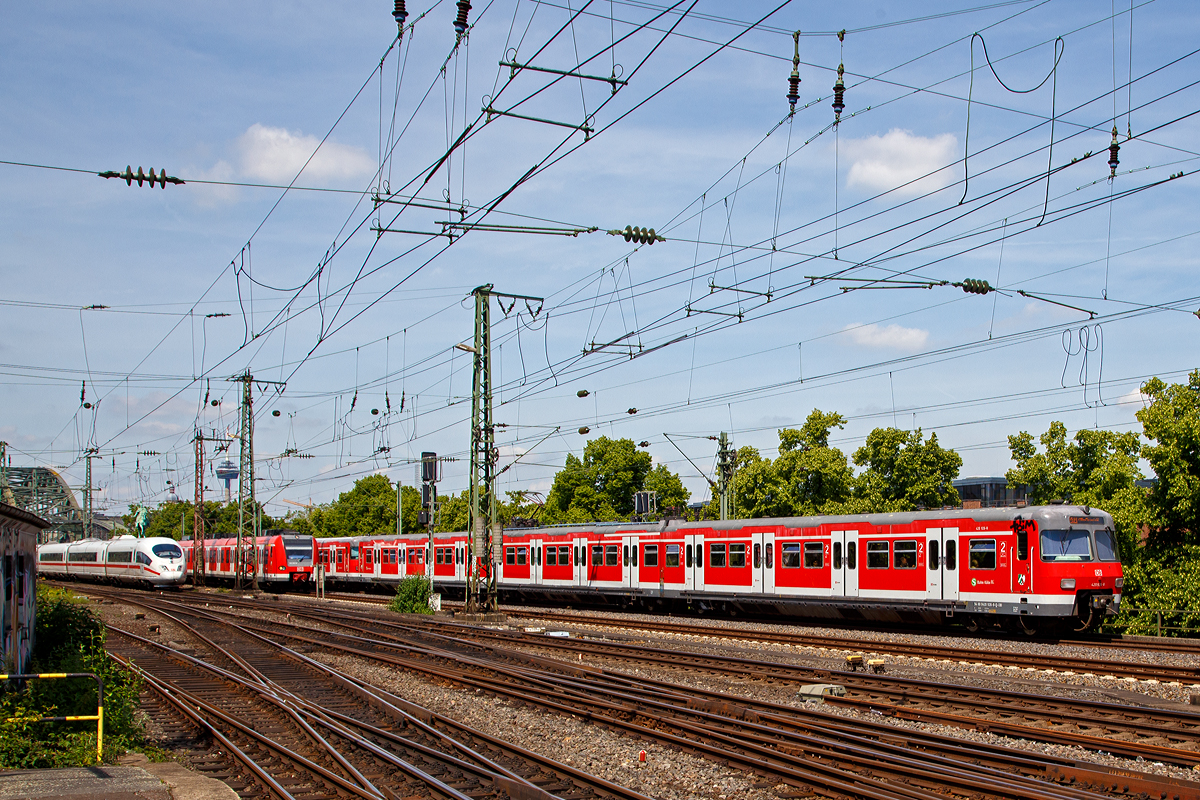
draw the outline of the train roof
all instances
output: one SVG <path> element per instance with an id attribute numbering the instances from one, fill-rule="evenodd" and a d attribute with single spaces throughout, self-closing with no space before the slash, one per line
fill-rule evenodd
<path id="1" fill-rule="evenodd" d="M 757 528 L 785 527 L 795 529 L 810 528 L 826 525 L 907 525 L 917 521 L 959 520 L 965 518 L 986 522 L 1005 521 L 1019 518 L 1036 520 L 1040 523 L 1051 523 L 1061 520 L 1070 524 L 1071 517 L 1088 518 L 1097 517 L 1109 524 L 1111 519 L 1106 511 L 1081 505 L 1060 505 L 969 509 L 959 508 L 884 513 L 725 520 L 682 521 L 676 519 L 642 523 L 616 522 L 589 524 L 570 524 L 532 528 L 508 528 L 504 532 L 518 535 L 536 533 L 555 535 L 590 532 L 600 527 L 615 533 L 631 532 L 668 532 L 704 529 L 717 530 L 736 530 L 750 527 Z"/>

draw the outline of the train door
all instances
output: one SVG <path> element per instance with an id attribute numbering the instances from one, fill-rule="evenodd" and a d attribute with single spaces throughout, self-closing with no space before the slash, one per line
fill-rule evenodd
<path id="1" fill-rule="evenodd" d="M 627 588 L 637 588 L 640 584 L 639 577 L 639 536 L 622 536 L 622 552 L 623 586 Z"/>
<path id="2" fill-rule="evenodd" d="M 1013 592 L 1020 594 L 1028 594 L 1032 592 L 1032 582 L 1030 554 L 1029 533 L 1034 527 L 1032 521 L 1022 521 L 1014 522 L 1015 536 L 1011 561 L 1012 565 L 1011 587 Z"/>
<path id="3" fill-rule="evenodd" d="M 587 540 L 581 537 L 577 537 L 572 540 L 572 545 L 573 585 L 577 587 L 582 587 L 588 585 L 587 576 Z"/>
<path id="4" fill-rule="evenodd" d="M 957 544 L 958 528 L 936 528 L 927 530 L 928 598 L 935 600 L 958 600 Z"/>
<path id="5" fill-rule="evenodd" d="M 755 533 L 751 534 L 751 550 L 750 557 L 752 569 L 752 593 L 759 594 L 764 593 L 766 569 L 764 561 L 764 539 L 770 538 L 770 534 Z"/>
<path id="6" fill-rule="evenodd" d="M 858 597 L 858 530 L 832 531 L 830 545 L 831 597 Z"/>
<path id="7" fill-rule="evenodd" d="M 704 538 L 702 534 L 694 534 L 685 537 L 685 573 L 687 580 L 687 589 L 700 591 L 705 588 L 704 573 Z"/>
<path id="8" fill-rule="evenodd" d="M 542 572 L 544 561 L 544 551 L 542 539 L 530 539 L 530 581 L 531 585 L 542 585 Z"/>

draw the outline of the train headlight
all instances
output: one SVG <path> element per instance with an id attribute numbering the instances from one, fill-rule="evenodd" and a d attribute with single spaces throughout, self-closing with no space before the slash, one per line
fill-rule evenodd
<path id="1" fill-rule="evenodd" d="M 1114 587 L 1120 589 L 1118 588 L 1123 588 L 1123 577 L 1117 577 L 1114 581 Z"/>
<path id="2" fill-rule="evenodd" d="M 1060 588 L 1064 590 L 1071 590 L 1075 589 L 1076 585 L 1076 580 L 1073 578 L 1064 578 L 1060 580 Z"/>

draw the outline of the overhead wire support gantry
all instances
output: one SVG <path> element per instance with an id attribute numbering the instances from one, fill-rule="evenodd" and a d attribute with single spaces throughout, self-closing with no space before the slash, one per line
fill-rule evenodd
<path id="1" fill-rule="evenodd" d="M 492 297 L 497 297 L 506 316 L 519 301 L 524 301 L 532 316 L 537 316 L 545 302 L 544 298 L 496 292 L 492 283 L 475 288 L 472 294 L 475 299 L 475 320 L 473 345 L 459 344 L 455 348 L 474 354 L 470 464 L 470 537 L 468 543 L 468 563 L 466 609 L 469 613 L 496 612 L 498 604 L 496 567 L 503 547 L 503 529 L 498 523 L 495 487 L 499 454 L 495 446 L 495 428 L 492 399 L 490 302 Z M 512 300 L 506 310 L 503 304 L 503 299 Z M 538 304 L 537 311 L 532 308 L 533 302 Z"/>
<path id="2" fill-rule="evenodd" d="M 522 70 L 528 70 L 563 76 L 609 83 L 614 96 L 618 90 L 618 86 L 628 85 L 628 81 L 618 78 L 615 74 L 609 77 L 588 75 L 576 71 L 564 70 L 535 66 L 516 62 L 514 57 L 512 61 L 500 61 L 498 65 L 510 68 L 510 77 L 515 78 L 517 73 Z"/>

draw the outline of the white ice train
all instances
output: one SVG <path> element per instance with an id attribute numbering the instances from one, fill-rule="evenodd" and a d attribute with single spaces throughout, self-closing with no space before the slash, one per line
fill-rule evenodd
<path id="1" fill-rule="evenodd" d="M 50 577 L 125 583 L 159 588 L 183 585 L 187 578 L 184 555 L 177 542 L 169 538 L 138 538 L 124 534 L 109 540 L 87 539 L 73 542 L 40 545 L 38 549 L 38 569 L 40 574 Z"/>

